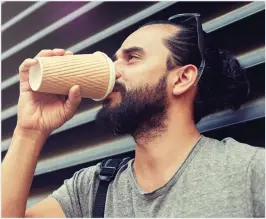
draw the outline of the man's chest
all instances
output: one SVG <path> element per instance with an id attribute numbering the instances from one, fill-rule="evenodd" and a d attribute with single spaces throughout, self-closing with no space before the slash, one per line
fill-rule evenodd
<path id="1" fill-rule="evenodd" d="M 199 184 L 196 188 L 192 189 L 182 188 L 175 186 L 168 190 L 166 190 L 160 194 L 150 193 L 145 196 L 145 194 L 137 194 L 137 191 L 132 188 L 122 189 L 108 192 L 105 213 L 105 217 L 252 217 L 252 203 L 251 198 L 249 198 L 246 192 L 241 186 L 234 189 L 230 187 L 213 186 L 209 189 L 202 189 Z"/>

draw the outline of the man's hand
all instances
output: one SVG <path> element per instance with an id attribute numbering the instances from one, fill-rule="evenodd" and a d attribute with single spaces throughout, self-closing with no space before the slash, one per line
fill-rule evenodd
<path id="1" fill-rule="evenodd" d="M 29 83 L 29 71 L 30 67 L 37 64 L 37 60 L 28 58 L 21 64 L 19 68 L 20 84 L 20 95 L 18 105 L 18 117 L 16 130 L 17 129 L 24 131 L 32 131 L 32 130 L 40 132 L 47 136 L 49 136 L 51 132 L 63 125 L 67 121 L 73 117 L 79 104 L 81 103 L 80 89 L 78 85 L 72 87 L 69 92 L 68 98 L 66 101 L 64 96 L 60 95 L 44 93 L 36 92 L 31 90 Z M 56 49 L 52 50 L 43 50 L 35 57 L 47 57 L 56 56 L 73 55 L 73 53 L 69 51 L 66 52 L 62 49 Z"/>

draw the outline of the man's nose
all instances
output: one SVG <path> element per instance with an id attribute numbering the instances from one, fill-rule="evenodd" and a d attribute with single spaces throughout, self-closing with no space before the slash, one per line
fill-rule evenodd
<path id="1" fill-rule="evenodd" d="M 116 71 L 116 80 L 120 78 L 122 75 L 120 72 Z"/>
<path id="2" fill-rule="evenodd" d="M 115 68 L 116 76 L 116 80 L 118 80 L 122 75 L 121 70 L 121 66 L 117 65 L 119 64 L 115 62 L 114 64 Z"/>

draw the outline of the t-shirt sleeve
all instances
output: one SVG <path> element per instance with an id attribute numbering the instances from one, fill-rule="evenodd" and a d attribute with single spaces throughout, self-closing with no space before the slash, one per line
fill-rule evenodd
<path id="1" fill-rule="evenodd" d="M 253 207 L 254 217 L 265 217 L 265 149 L 263 148 L 258 148 L 252 158 L 249 164 L 248 170 L 248 174 L 250 182 L 251 189 L 253 200 Z"/>
<path id="2" fill-rule="evenodd" d="M 58 201 L 61 206 L 63 211 L 64 211 L 66 217 L 71 217 L 80 218 L 87 214 L 88 208 L 88 202 L 89 194 L 91 191 L 92 181 L 94 177 L 97 166 L 93 166 L 91 167 L 82 169 L 74 173 L 74 174 L 71 179 L 64 180 L 63 184 L 60 188 L 56 190 L 50 195 L 48 196 L 52 197 Z"/>

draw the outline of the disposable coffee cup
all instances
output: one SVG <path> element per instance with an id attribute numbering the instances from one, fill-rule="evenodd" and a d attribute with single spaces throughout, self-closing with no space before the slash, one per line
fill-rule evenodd
<path id="1" fill-rule="evenodd" d="M 85 54 L 61 56 L 45 57 L 40 57 L 36 58 L 38 62 L 36 65 L 31 67 L 29 71 L 29 82 L 30 86 L 33 91 L 56 94 L 68 95 L 70 88 L 74 85 L 79 85 L 81 97 L 90 98 L 96 101 L 104 100 L 113 90 L 116 78 L 114 64 L 110 58 L 105 54 L 101 52 L 96 52 L 92 54 Z"/>

